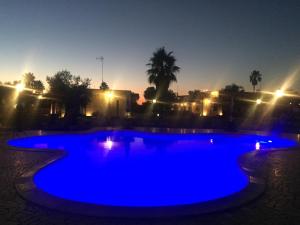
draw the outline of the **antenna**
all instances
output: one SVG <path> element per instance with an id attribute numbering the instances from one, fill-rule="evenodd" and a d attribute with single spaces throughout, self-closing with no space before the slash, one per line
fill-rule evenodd
<path id="1" fill-rule="evenodd" d="M 101 66 L 101 73 L 102 71 L 101 75 L 101 79 L 103 84 L 103 69 L 104 57 L 102 56 L 100 57 L 96 57 L 96 60 L 100 60 L 101 64 L 102 68 Z"/>

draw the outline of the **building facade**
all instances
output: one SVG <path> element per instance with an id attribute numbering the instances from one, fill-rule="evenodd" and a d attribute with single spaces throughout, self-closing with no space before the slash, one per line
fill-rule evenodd
<path id="1" fill-rule="evenodd" d="M 178 100 L 177 102 L 173 104 L 174 109 L 178 111 L 187 111 L 191 112 L 200 116 L 221 116 L 223 115 L 222 106 L 220 99 L 219 92 L 217 91 L 206 91 L 204 92 L 200 92 L 196 94 L 198 95 L 193 97 L 189 95 L 179 96 L 178 95 Z"/>
<path id="2" fill-rule="evenodd" d="M 114 117 L 118 117 L 122 118 L 126 117 L 130 117 L 132 110 L 132 106 L 138 99 L 138 95 L 128 90 L 108 90 L 104 91 L 99 89 L 90 89 L 91 94 L 91 98 L 89 103 L 83 113 L 87 116 L 93 116 Z"/>

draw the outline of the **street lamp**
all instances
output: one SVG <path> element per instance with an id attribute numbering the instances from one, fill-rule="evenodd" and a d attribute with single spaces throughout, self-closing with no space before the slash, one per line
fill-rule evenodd
<path id="1" fill-rule="evenodd" d="M 256 105 L 257 103 L 258 105 L 262 103 L 262 100 L 261 99 L 257 99 L 256 101 Z"/>
<path id="2" fill-rule="evenodd" d="M 154 103 L 157 103 L 157 101 L 158 100 L 154 99 L 153 98 L 152 103 L 156 104 Z"/>
<path id="3" fill-rule="evenodd" d="M 284 94 L 283 90 L 279 90 L 281 89 L 277 90 L 276 89 L 275 95 L 278 99 L 279 98 L 283 96 L 284 96 Z"/>
<path id="4" fill-rule="evenodd" d="M 16 87 L 16 91 L 19 93 L 22 92 L 25 88 L 24 84 L 22 83 L 18 83 L 17 85 L 16 83 L 15 89 Z"/>
<path id="5" fill-rule="evenodd" d="M 109 91 L 105 93 L 106 98 L 109 100 L 111 100 L 114 96 L 112 91 Z"/>

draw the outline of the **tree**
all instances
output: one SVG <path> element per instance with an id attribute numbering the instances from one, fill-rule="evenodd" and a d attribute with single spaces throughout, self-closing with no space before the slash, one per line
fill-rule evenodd
<path id="1" fill-rule="evenodd" d="M 241 92 L 244 92 L 244 88 L 243 87 L 238 85 L 234 83 L 230 85 L 226 85 L 224 89 L 223 89 L 220 91 L 226 94 L 229 94 L 234 95 Z"/>
<path id="2" fill-rule="evenodd" d="M 253 92 L 257 91 L 256 90 L 256 87 L 258 83 L 262 81 L 262 73 L 261 75 L 260 71 L 256 70 L 253 70 L 250 75 L 250 81 L 253 87 Z"/>
<path id="3" fill-rule="evenodd" d="M 157 96 L 158 99 L 161 100 L 167 95 L 168 95 L 168 91 L 169 87 L 172 82 L 177 82 L 177 79 L 176 74 L 179 73 L 180 69 L 181 68 L 176 65 L 176 59 L 173 55 L 172 56 L 173 52 L 166 52 L 165 48 L 163 47 L 158 49 L 154 52 L 147 65 L 150 68 L 147 70 L 148 80 L 150 84 L 154 84 L 156 86 Z"/>
<path id="4" fill-rule="evenodd" d="M 243 87 L 233 83 L 234 84 L 228 85 L 226 85 L 224 89 L 221 90 L 222 99 L 223 103 L 227 101 L 226 99 L 229 99 L 230 103 L 229 105 L 230 105 L 229 115 L 230 115 L 229 119 L 231 123 L 233 121 L 234 107 L 236 98 L 238 94 L 244 92 L 244 88 Z"/>
<path id="5" fill-rule="evenodd" d="M 100 90 L 109 90 L 109 87 L 107 83 L 103 81 L 102 82 L 100 86 Z"/>
<path id="6" fill-rule="evenodd" d="M 41 92 L 45 89 L 44 85 L 41 80 L 35 80 L 35 77 L 33 73 L 29 72 L 23 75 L 23 82 L 26 88 L 31 89 L 37 90 L 37 91 Z"/>
<path id="7" fill-rule="evenodd" d="M 65 116 L 73 119 L 77 117 L 81 113 L 81 109 L 86 107 L 90 100 L 90 94 L 88 88 L 90 85 L 90 79 L 81 79 L 80 76 L 76 76 L 72 75 L 69 71 L 64 70 L 58 72 L 52 77 L 47 76 L 46 79 L 50 87 L 49 94 L 59 100 L 65 107 Z"/>
<path id="8" fill-rule="evenodd" d="M 35 80 L 32 85 L 32 89 L 36 90 L 40 92 L 41 92 L 45 89 L 44 85 L 41 80 Z"/>
<path id="9" fill-rule="evenodd" d="M 188 91 L 188 95 L 189 101 L 195 101 L 200 99 L 201 97 L 201 91 L 199 90 L 195 90 L 193 91 Z"/>
<path id="10" fill-rule="evenodd" d="M 147 100 L 152 100 L 156 98 L 156 89 L 153 87 L 148 87 L 144 92 L 144 98 Z"/>
<path id="11" fill-rule="evenodd" d="M 35 77 L 33 73 L 29 72 L 27 74 L 26 72 L 23 76 L 23 82 L 26 88 L 32 88 L 34 80 L 35 80 Z"/>
<path id="12" fill-rule="evenodd" d="M 177 98 L 177 97 L 176 93 L 172 90 L 168 90 L 167 95 L 166 93 L 165 100 L 168 102 L 175 102 Z"/>

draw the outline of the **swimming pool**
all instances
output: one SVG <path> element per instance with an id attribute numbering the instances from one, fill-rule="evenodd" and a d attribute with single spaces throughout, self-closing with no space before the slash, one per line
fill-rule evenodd
<path id="1" fill-rule="evenodd" d="M 249 178 L 238 164 L 238 159 L 242 154 L 252 151 L 264 151 L 295 146 L 297 142 L 273 135 L 267 136 L 240 134 L 197 133 L 193 134 L 158 133 L 122 130 L 118 131 L 101 131 L 83 134 L 63 134 L 27 137 L 10 140 L 8 145 L 24 148 L 64 150 L 67 155 L 35 172 L 33 179 L 37 189 L 57 197 L 77 202 L 90 203 L 98 205 L 129 207 L 159 207 L 185 205 L 205 202 L 226 197 L 245 189 L 249 183 Z"/>

